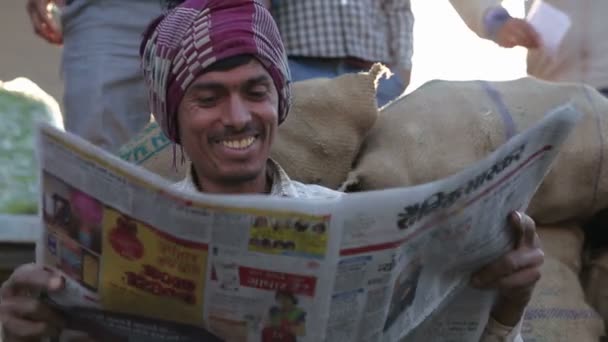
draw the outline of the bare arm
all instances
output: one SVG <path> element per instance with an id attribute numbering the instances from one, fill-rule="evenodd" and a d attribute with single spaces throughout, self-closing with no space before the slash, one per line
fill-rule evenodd
<path id="1" fill-rule="evenodd" d="M 450 0 L 450 3 L 468 27 L 481 38 L 488 39 L 488 32 L 486 32 L 484 21 L 487 11 L 492 8 L 499 7 L 502 1 L 503 0 Z"/>
<path id="2" fill-rule="evenodd" d="M 512 18 L 506 10 L 500 4 L 502 0 L 450 0 L 451 4 L 461 17 L 467 26 L 481 38 L 492 40 L 502 47 L 509 48 L 517 46 L 522 46 L 528 48 L 537 48 L 541 46 L 541 41 L 538 35 L 531 25 L 525 20 L 517 18 Z"/>

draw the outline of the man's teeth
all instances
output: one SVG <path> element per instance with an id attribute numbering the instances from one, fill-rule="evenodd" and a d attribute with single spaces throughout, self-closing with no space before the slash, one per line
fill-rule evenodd
<path id="1" fill-rule="evenodd" d="M 252 145 L 256 138 L 252 137 L 242 139 L 238 140 L 223 140 L 222 143 L 225 146 L 229 148 L 236 149 L 243 149 L 248 147 Z"/>

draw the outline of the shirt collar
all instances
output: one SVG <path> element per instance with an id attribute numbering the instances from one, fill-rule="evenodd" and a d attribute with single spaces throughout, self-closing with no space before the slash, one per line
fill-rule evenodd
<path id="1" fill-rule="evenodd" d="M 273 196 L 290 197 L 298 197 L 298 193 L 293 182 L 281 166 L 273 160 L 269 158 L 267 162 L 267 173 L 272 185 L 269 195 Z M 187 188 L 194 190 L 200 191 L 195 176 L 195 171 L 191 162 L 184 181 Z"/>

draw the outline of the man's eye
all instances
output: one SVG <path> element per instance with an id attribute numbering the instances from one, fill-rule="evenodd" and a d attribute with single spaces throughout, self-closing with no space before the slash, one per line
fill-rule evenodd
<path id="1" fill-rule="evenodd" d="M 216 102 L 217 98 L 215 97 L 199 97 L 197 100 L 198 103 L 202 106 L 208 106 L 212 105 Z"/>
<path id="2" fill-rule="evenodd" d="M 265 99 L 267 95 L 267 91 L 265 90 L 253 90 L 248 92 L 249 96 L 249 97 L 255 100 L 260 100 Z"/>
<path id="3" fill-rule="evenodd" d="M 253 91 L 249 93 L 251 94 L 250 95 L 254 97 L 263 97 L 267 94 L 266 93 L 265 91 Z"/>

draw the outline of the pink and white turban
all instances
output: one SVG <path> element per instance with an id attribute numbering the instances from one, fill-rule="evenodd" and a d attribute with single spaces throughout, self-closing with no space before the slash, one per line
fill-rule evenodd
<path id="1" fill-rule="evenodd" d="M 150 24 L 144 35 L 140 50 L 144 75 L 149 91 L 150 108 L 157 122 L 167 137 L 173 141 L 179 143 L 177 128 L 177 110 L 187 88 L 204 70 L 215 62 L 234 56 L 247 54 L 255 56 L 266 69 L 275 83 L 279 96 L 279 124 L 285 119 L 290 106 L 290 76 L 284 47 L 277 27 L 271 15 L 264 6 L 254 0 L 187 0 Z"/>

